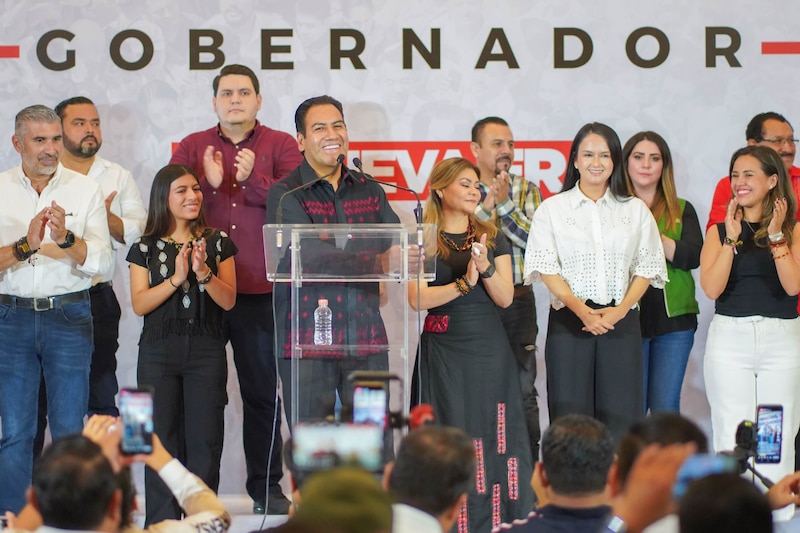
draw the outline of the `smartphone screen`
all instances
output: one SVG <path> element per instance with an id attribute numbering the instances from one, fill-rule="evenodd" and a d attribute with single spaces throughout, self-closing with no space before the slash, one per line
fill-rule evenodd
<path id="1" fill-rule="evenodd" d="M 783 407 L 780 405 L 759 405 L 757 408 L 757 450 L 755 460 L 756 463 L 764 463 L 771 464 L 780 463 L 781 459 L 782 428 L 783 422 Z"/>
<path id="2" fill-rule="evenodd" d="M 358 382 L 354 385 L 353 400 L 353 422 L 357 424 L 373 424 L 378 426 L 381 430 L 385 430 L 388 410 L 388 396 L 386 386 L 382 383 L 370 383 Z"/>
<path id="3" fill-rule="evenodd" d="M 356 464 L 370 471 L 381 471 L 382 465 L 383 432 L 375 425 L 365 424 L 297 424 L 292 430 L 292 459 L 296 468 L 300 471 L 306 472 L 324 470 L 343 464 Z"/>
<path id="4" fill-rule="evenodd" d="M 123 454 L 131 455 L 136 454 L 152 454 L 153 412 L 153 394 L 151 389 L 146 387 L 139 388 L 123 388 L 119 394 L 120 414 L 123 425 L 123 433 L 121 443 L 121 449 Z"/>

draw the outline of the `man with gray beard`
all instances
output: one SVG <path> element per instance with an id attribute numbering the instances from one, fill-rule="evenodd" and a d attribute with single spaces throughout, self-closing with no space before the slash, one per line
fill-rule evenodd
<path id="1" fill-rule="evenodd" d="M 0 440 L 0 511 L 18 512 L 24 503 L 24 493 L 31 480 L 38 393 L 42 373 L 47 384 L 51 432 L 54 438 L 81 431 L 88 403 L 89 373 L 92 349 L 92 324 L 89 293 L 93 277 L 107 270 L 112 262 L 106 211 L 100 187 L 87 177 L 64 168 L 59 162 L 63 148 L 61 122 L 54 110 L 35 104 L 17 113 L 12 143 L 21 157 L 21 165 L 0 174 L 0 343 L 4 350 L 0 362 L 0 416 L 2 436 Z"/>

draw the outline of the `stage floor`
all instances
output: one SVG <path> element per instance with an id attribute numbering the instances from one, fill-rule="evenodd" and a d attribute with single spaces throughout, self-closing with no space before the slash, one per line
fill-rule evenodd
<path id="1" fill-rule="evenodd" d="M 232 525 L 228 533 L 247 533 L 277 526 L 285 522 L 288 517 L 279 515 L 270 515 L 268 516 L 252 514 L 252 501 L 246 494 L 240 495 L 232 495 L 228 494 L 219 496 L 223 503 L 233 517 Z M 141 526 L 144 524 L 144 498 L 138 497 L 138 505 L 140 510 L 135 513 L 134 518 L 135 522 Z"/>

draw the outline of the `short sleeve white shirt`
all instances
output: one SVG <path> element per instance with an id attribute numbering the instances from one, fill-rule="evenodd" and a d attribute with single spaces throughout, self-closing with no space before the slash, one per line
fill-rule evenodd
<path id="1" fill-rule="evenodd" d="M 649 209 L 640 199 L 633 197 L 621 201 L 616 199 L 609 189 L 596 202 L 585 196 L 577 185 L 571 189 L 546 199 L 535 212 L 525 254 L 525 283 L 540 281 L 542 275 L 561 275 L 576 297 L 583 301 L 590 300 L 600 305 L 622 301 L 634 276 L 646 277 L 655 288 L 662 288 L 668 279 L 664 253 L 657 225 Z M 564 303 L 551 295 L 551 304 L 554 309 L 564 308 Z"/>

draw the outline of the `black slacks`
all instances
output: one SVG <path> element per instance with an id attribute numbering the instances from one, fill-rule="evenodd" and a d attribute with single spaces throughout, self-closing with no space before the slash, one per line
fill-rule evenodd
<path id="1" fill-rule="evenodd" d="M 547 367 L 548 405 L 551 422 L 561 416 L 576 413 L 591 416 L 604 423 L 610 430 L 617 441 L 625 434 L 631 424 L 642 417 L 642 348 L 638 309 L 630 310 L 625 317 L 616 324 L 614 329 L 603 335 L 596 336 L 581 330 L 583 323 L 574 313 L 565 307 L 559 310 L 550 309 L 545 358 Z M 587 302 L 592 308 L 599 306 Z"/>
<path id="2" fill-rule="evenodd" d="M 237 372 L 243 407 L 243 442 L 247 474 L 246 489 L 251 498 L 263 504 L 269 487 L 270 492 L 281 491 L 279 483 L 283 475 L 280 400 L 276 398 L 278 379 L 274 354 L 274 325 L 271 293 L 263 294 L 237 294 L 237 301 L 233 309 L 225 313 L 225 330 L 233 350 L 233 357 Z"/>
<path id="3" fill-rule="evenodd" d="M 161 341 L 150 343 L 140 343 L 138 366 L 138 381 L 140 385 L 151 385 L 154 389 L 154 429 L 166 449 L 213 490 L 218 490 L 220 465 L 224 435 L 224 409 L 226 404 L 227 360 L 223 341 L 209 336 L 182 336 L 173 334 Z M 182 513 L 170 490 L 153 470 L 145 468 L 146 526 L 168 519 L 179 519 Z"/>

